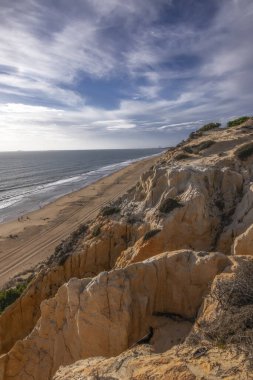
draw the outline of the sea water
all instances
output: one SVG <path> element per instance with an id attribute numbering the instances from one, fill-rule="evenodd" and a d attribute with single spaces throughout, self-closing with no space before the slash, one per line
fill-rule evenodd
<path id="1" fill-rule="evenodd" d="M 0 223 L 16 218 L 30 211 L 37 209 L 50 202 L 64 195 L 80 189 L 92 183 L 105 176 L 117 171 L 135 161 L 154 155 L 161 153 L 162 149 L 115 149 L 113 150 L 94 150 L 72 151 L 18 152 L 0 152 Z"/>

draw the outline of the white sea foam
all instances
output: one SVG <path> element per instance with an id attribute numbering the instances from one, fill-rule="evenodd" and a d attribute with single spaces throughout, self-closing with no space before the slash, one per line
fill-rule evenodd
<path id="1" fill-rule="evenodd" d="M 8 189 L 1 190 L 0 195 L 0 222 L 17 217 L 17 216 L 39 208 L 40 207 L 62 196 L 82 188 L 129 165 L 134 162 L 150 157 L 151 155 L 142 157 L 130 159 L 118 163 L 114 163 L 100 167 L 96 169 L 76 175 L 63 178 L 50 182 L 36 185 L 31 183 L 27 187 L 25 183 L 19 182 L 19 186 Z M 156 156 L 162 153 L 157 153 L 151 156 Z"/>

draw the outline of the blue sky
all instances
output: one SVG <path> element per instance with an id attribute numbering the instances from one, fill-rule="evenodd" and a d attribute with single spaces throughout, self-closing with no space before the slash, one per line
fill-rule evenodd
<path id="1" fill-rule="evenodd" d="M 253 0 L 247 0 L 91 0 L 0 0 L 0 127 L 1 131 L 0 150 L 94 149 L 107 148 L 129 148 L 167 146 L 178 142 L 196 128 L 209 121 L 224 121 L 233 117 L 252 113 L 253 61 L 252 37 L 253 33 Z"/>

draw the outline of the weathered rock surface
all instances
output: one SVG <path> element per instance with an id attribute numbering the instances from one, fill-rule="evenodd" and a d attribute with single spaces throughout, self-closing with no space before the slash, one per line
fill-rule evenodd
<path id="1" fill-rule="evenodd" d="M 253 225 L 251 225 L 244 233 L 238 236 L 235 240 L 233 247 L 233 253 L 236 255 L 253 255 Z"/>
<path id="2" fill-rule="evenodd" d="M 0 316 L 0 354 L 8 351 L 18 339 L 21 339 L 30 333 L 40 316 L 40 304 L 44 300 L 54 296 L 59 287 L 73 277 L 81 278 L 94 276 L 104 270 L 109 270 L 114 264 L 118 255 L 123 250 L 137 238 L 141 232 L 137 228 L 133 231 L 132 226 L 125 223 L 113 221 L 109 223 L 99 226 L 100 231 L 99 236 L 93 237 L 93 230 L 99 225 L 95 224 L 90 227 L 91 233 L 87 235 L 85 241 L 80 243 L 74 254 L 69 256 L 61 265 L 57 264 L 50 268 L 41 271 L 28 287 L 27 291 Z"/>
<path id="3" fill-rule="evenodd" d="M 133 246 L 121 253 L 116 263 L 116 267 L 122 267 L 133 262 L 141 261 L 156 254 L 167 250 L 172 251 L 178 249 L 215 250 L 217 240 L 223 225 L 223 219 L 231 213 L 238 201 L 242 190 L 243 178 L 241 174 L 227 168 L 222 169 L 195 167 L 189 166 L 184 168 L 178 167 L 162 171 L 161 175 L 164 180 L 163 187 L 159 189 L 160 196 L 155 203 L 152 193 L 152 188 L 148 191 L 146 200 L 141 207 L 148 207 L 152 206 L 147 217 L 149 223 L 162 231 L 147 241 L 142 238 Z M 169 199 L 176 199 L 179 203 L 180 207 L 176 207 L 168 213 L 163 213 L 159 212 L 159 207 Z"/>
<path id="4" fill-rule="evenodd" d="M 182 345 L 157 356 L 148 348 L 144 346 L 137 349 L 129 350 L 118 356 L 108 359 L 100 357 L 82 360 L 68 366 L 60 368 L 54 376 L 53 380 L 95 380 L 99 379 L 122 380 L 144 380 L 148 379 L 175 380 L 225 379 L 228 380 L 246 380 L 250 378 L 248 369 L 242 354 L 241 356 L 234 350 L 229 351 L 222 349 L 210 347 L 202 357 L 196 358 L 193 356 L 197 349 Z"/>
<path id="5" fill-rule="evenodd" d="M 116 215 L 102 216 L 90 224 L 87 234 L 81 238 L 73 251 L 52 262 L 37 275 L 24 294 L 0 316 L 0 353 L 6 353 L 0 357 L 0 380 L 18 379 L 23 380 L 51 379 L 61 365 L 68 366 L 57 371 L 55 379 L 95 379 L 99 378 L 132 379 L 186 379 L 213 378 L 246 379 L 244 362 L 238 355 L 234 361 L 244 369 L 239 377 L 236 367 L 231 365 L 232 354 L 225 350 L 210 348 L 203 358 L 193 359 L 193 348 L 182 344 L 191 329 L 194 318 L 198 315 L 194 330 L 201 319 L 217 318 L 215 304 L 203 299 L 214 280 L 212 290 L 220 277 L 216 275 L 226 269 L 222 276 L 230 275 L 241 262 L 239 255 L 252 255 L 253 229 L 253 154 L 243 160 L 238 157 L 238 148 L 253 139 L 252 118 L 242 126 L 198 134 L 166 152 L 150 170 L 143 174 L 137 185 L 118 201 L 117 206 L 121 211 Z M 125 352 L 133 343 L 148 332 L 149 326 L 155 327 L 150 350 L 134 348 Z M 176 320 L 174 314 L 179 314 L 182 319 Z M 76 360 L 90 358 L 74 364 Z M 216 250 L 222 253 L 208 253 Z M 115 358 L 107 357 L 121 355 Z"/>
<path id="6" fill-rule="evenodd" d="M 165 253 L 144 262 L 134 264 L 120 270 L 114 270 L 110 272 L 103 272 L 92 280 L 82 279 L 73 279 L 61 287 L 54 298 L 44 301 L 41 306 L 41 317 L 31 334 L 25 339 L 16 343 L 9 353 L 1 358 L 0 365 L 3 380 L 15 379 L 24 380 L 28 378 L 42 380 L 50 379 L 60 366 L 72 363 L 80 359 L 96 356 L 114 356 L 120 354 L 146 333 L 150 324 L 156 322 L 152 319 L 154 313 L 175 313 L 187 318 L 195 317 L 210 283 L 229 263 L 228 257 L 219 253 L 197 253 L 190 251 L 178 251 L 180 252 Z"/>

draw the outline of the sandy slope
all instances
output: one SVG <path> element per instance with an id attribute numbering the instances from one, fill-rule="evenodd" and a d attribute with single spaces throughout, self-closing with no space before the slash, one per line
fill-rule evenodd
<path id="1" fill-rule="evenodd" d="M 79 191 L 72 193 L 61 198 L 37 211 L 28 214 L 20 221 L 15 221 L 0 225 L 0 286 L 3 286 L 6 281 L 18 273 L 29 269 L 52 254 L 55 247 L 59 242 L 65 238 L 82 223 L 96 216 L 101 207 L 105 204 L 123 194 L 137 182 L 141 174 L 149 168 L 158 158 L 150 158 L 135 163 Z M 10 235 L 18 236 L 11 239 Z"/>

